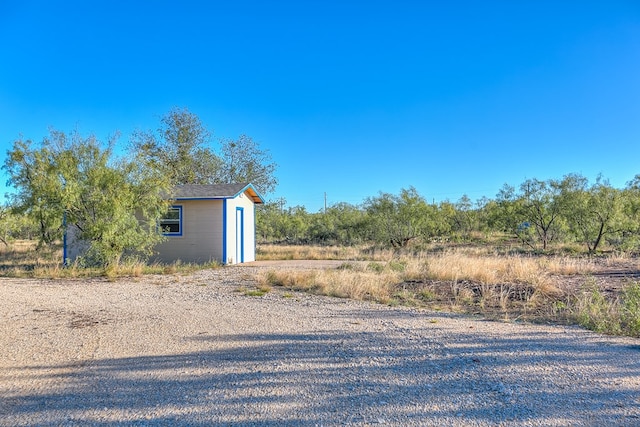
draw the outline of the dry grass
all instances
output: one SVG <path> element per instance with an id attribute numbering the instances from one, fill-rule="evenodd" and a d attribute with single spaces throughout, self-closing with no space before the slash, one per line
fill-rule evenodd
<path id="1" fill-rule="evenodd" d="M 60 268 L 59 264 L 62 259 L 62 250 L 57 248 L 49 249 L 36 250 L 36 241 L 20 240 L 18 241 L 12 241 L 8 246 L 0 245 L 0 275 L 4 276 L 21 277 L 31 277 L 37 271 L 45 271 L 51 269 Z"/>
<path id="2" fill-rule="evenodd" d="M 256 260 L 383 260 L 393 256 L 393 250 L 371 248 L 360 246 L 313 246 L 260 244 L 257 249 L 256 254 Z"/>
<path id="3" fill-rule="evenodd" d="M 636 282 L 626 283 L 618 293 L 608 293 L 596 287 L 564 287 L 560 289 L 556 285 L 562 276 L 579 276 L 584 283 L 589 283 L 593 274 L 605 270 L 637 272 L 640 268 L 639 259 L 623 254 L 614 254 L 599 258 L 565 255 L 544 255 L 498 253 L 495 248 L 466 246 L 451 247 L 442 246 L 428 250 L 398 252 L 357 248 L 341 252 L 349 254 L 347 259 L 372 260 L 367 264 L 346 262 L 339 270 L 317 271 L 272 271 L 261 275 L 258 279 L 260 283 L 319 294 L 379 302 L 384 304 L 416 306 L 439 310 L 478 314 L 490 319 L 539 321 L 559 323 L 576 323 L 602 333 L 640 336 L 640 284 Z M 269 248 L 264 249 L 263 255 L 293 259 L 301 254 L 314 253 L 319 257 L 327 249 L 290 247 L 280 247 L 277 252 Z M 333 251 L 334 258 L 339 252 Z"/>
<path id="4" fill-rule="evenodd" d="M 291 290 L 301 290 L 318 294 L 372 301 L 393 305 L 398 304 L 427 307 L 452 311 L 482 314 L 491 318 L 541 320 L 567 322 L 571 314 L 567 304 L 572 297 L 556 286 L 558 275 L 587 275 L 596 271 L 604 261 L 584 257 L 499 254 L 490 247 L 476 247 L 468 246 L 431 252 L 427 251 L 399 252 L 361 248 L 329 248 L 285 246 L 281 247 L 261 247 L 261 259 L 297 259 L 313 253 L 312 258 L 319 259 L 326 254 L 330 254 L 332 259 L 371 260 L 367 266 L 346 262 L 341 269 L 322 271 L 271 271 L 260 276 L 258 280 L 262 283 Z"/>
<path id="5" fill-rule="evenodd" d="M 393 284 L 397 282 L 398 278 L 397 274 L 381 273 L 352 267 L 334 270 L 302 271 L 270 271 L 262 274 L 257 278 L 261 286 L 276 286 L 291 290 L 310 292 L 315 294 L 354 299 L 375 301 L 385 303 L 390 301 Z"/>
<path id="6" fill-rule="evenodd" d="M 214 262 L 203 264 L 193 264 L 177 262 L 170 264 L 149 264 L 139 261 L 124 262 L 117 265 L 112 265 L 102 268 L 89 268 L 81 266 L 75 263 L 64 267 L 61 261 L 63 257 L 61 248 L 36 250 L 36 243 L 32 241 L 16 241 L 7 246 L 0 247 L 0 276 L 9 277 L 42 278 L 69 278 L 106 277 L 111 280 L 120 277 L 138 277 L 148 274 L 187 274 L 205 268 L 218 268 L 221 264 Z"/>
<path id="7" fill-rule="evenodd" d="M 539 270 L 535 264 L 528 264 L 518 257 L 501 264 L 494 259 L 476 258 L 458 254 L 440 254 L 428 259 L 414 258 L 404 258 L 383 262 L 371 262 L 367 265 L 346 263 L 338 270 L 304 271 L 271 271 L 260 274 L 257 278 L 259 283 L 291 290 L 305 291 L 317 294 L 377 302 L 381 304 L 419 306 L 458 312 L 481 313 L 493 318 L 518 317 L 534 318 L 547 301 L 563 295 L 545 276 L 536 275 Z"/>
<path id="8" fill-rule="evenodd" d="M 440 280 L 470 280 L 486 283 L 512 282 L 538 284 L 547 283 L 549 275 L 563 275 L 586 274 L 594 272 L 597 268 L 596 262 L 591 258 L 562 256 L 505 255 L 496 253 L 490 246 L 475 247 L 471 246 L 433 252 L 428 250 L 399 252 L 388 249 L 380 249 L 364 247 L 306 246 L 295 246 L 261 245 L 258 250 L 257 260 L 365 260 L 389 263 L 402 263 L 409 278 L 421 279 L 426 276 L 431 279 Z"/>

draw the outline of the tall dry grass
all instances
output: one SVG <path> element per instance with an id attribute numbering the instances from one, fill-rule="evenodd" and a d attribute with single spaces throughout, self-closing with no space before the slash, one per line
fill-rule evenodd
<path id="1" fill-rule="evenodd" d="M 343 268 L 332 270 L 325 270 L 303 271 L 298 270 L 270 271 L 258 275 L 258 281 L 260 285 L 278 286 L 290 290 L 310 292 L 315 294 L 360 300 L 365 300 L 386 303 L 391 300 L 393 285 L 400 280 L 400 276 L 397 272 L 387 271 L 374 271 L 346 263 Z"/>
<path id="2" fill-rule="evenodd" d="M 256 260 L 385 260 L 393 257 L 393 251 L 388 249 L 381 249 L 362 246 L 339 246 L 285 245 L 262 244 L 257 247 L 256 256 Z"/>
<path id="3" fill-rule="evenodd" d="M 62 263 L 62 248 L 46 248 L 36 251 L 36 241 L 13 241 L 8 246 L 0 245 L 0 277 L 49 278 L 72 278 L 105 277 L 111 280 L 120 277 L 138 277 L 149 274 L 187 274 L 197 270 L 208 268 L 217 268 L 221 266 L 216 261 L 204 264 L 196 264 L 176 262 L 169 264 L 162 264 L 158 263 L 150 264 L 143 261 L 132 260 L 102 267 L 86 267 L 76 263 L 65 266 Z"/>
<path id="4" fill-rule="evenodd" d="M 593 259 L 564 256 L 543 256 L 509 255 L 498 254 L 489 247 L 464 247 L 436 252 L 423 251 L 413 252 L 400 252 L 387 249 L 374 249 L 365 247 L 307 246 L 295 246 L 261 245 L 258 250 L 257 258 L 261 260 L 316 260 L 321 259 L 344 260 L 364 260 L 391 263 L 402 263 L 406 280 L 421 280 L 425 279 L 442 280 L 466 280 L 484 283 L 500 283 L 504 282 L 525 283 L 535 285 L 544 285 L 549 283 L 549 277 L 555 275 L 590 274 L 598 267 Z"/>
<path id="5" fill-rule="evenodd" d="M 521 318 L 553 317 L 557 320 L 566 320 L 569 312 L 556 309 L 564 305 L 567 297 L 556 285 L 557 275 L 590 274 L 598 268 L 594 259 L 565 256 L 536 256 L 499 254 L 487 247 L 462 247 L 435 252 L 421 251 L 405 253 L 387 250 L 374 251 L 366 248 L 341 248 L 341 253 L 334 248 L 300 247 L 262 248 L 262 258 L 302 259 L 312 252 L 316 260 L 330 253 L 332 259 L 371 260 L 367 263 L 346 261 L 342 268 L 336 270 L 314 271 L 271 271 L 262 275 L 257 279 L 265 286 L 280 286 L 293 290 L 302 290 L 319 294 L 373 301 L 388 304 L 425 305 L 429 307 L 468 312 L 482 312 L 490 317 Z"/>
<path id="6" fill-rule="evenodd" d="M 262 286 L 279 286 L 292 290 L 301 290 L 319 294 L 373 301 L 393 305 L 398 304 L 428 307 L 434 309 L 479 314 L 489 318 L 508 320 L 519 319 L 578 324 L 602 333 L 640 336 L 640 284 L 636 282 L 624 285 L 619 294 L 610 295 L 595 286 L 591 275 L 602 268 L 640 268 L 639 259 L 623 254 L 615 254 L 598 258 L 563 255 L 537 255 L 498 253 L 490 247 L 440 248 L 433 251 L 376 251 L 360 248 L 352 248 L 348 251 L 338 252 L 329 249 L 335 258 L 346 253 L 349 260 L 368 259 L 368 263 L 347 261 L 337 270 L 313 271 L 272 271 L 262 274 L 258 279 Z M 559 277 L 566 275 L 582 275 L 585 283 L 591 284 L 576 291 L 569 288 L 561 289 L 556 286 Z M 320 257 L 328 249 L 288 247 L 281 248 L 279 255 L 286 254 L 287 260 L 313 252 Z"/>

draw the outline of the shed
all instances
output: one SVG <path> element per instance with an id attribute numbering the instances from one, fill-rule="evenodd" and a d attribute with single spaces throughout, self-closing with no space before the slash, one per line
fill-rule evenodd
<path id="1" fill-rule="evenodd" d="M 251 184 L 215 184 L 211 185 L 177 185 L 171 195 L 171 204 L 167 214 L 160 220 L 159 229 L 168 238 L 155 247 L 155 254 L 150 260 L 168 263 L 178 261 L 197 263 L 217 261 L 223 264 L 233 264 L 254 261 L 256 248 L 255 227 L 255 205 L 264 203 L 263 199 Z M 76 227 L 68 227 L 65 232 L 63 256 L 64 262 L 72 261 L 83 255 L 88 248 L 88 243 L 78 238 L 78 231 Z"/>
<path id="2" fill-rule="evenodd" d="M 225 184 L 197 185 L 193 184 L 176 186 L 172 195 L 172 204 L 166 217 L 161 220 L 160 225 L 167 240 L 157 246 L 154 261 L 167 262 L 181 261 L 198 263 L 212 261 L 216 261 L 226 264 L 233 264 L 254 261 L 256 248 L 255 227 L 255 205 L 264 203 L 263 199 L 251 184 Z"/>

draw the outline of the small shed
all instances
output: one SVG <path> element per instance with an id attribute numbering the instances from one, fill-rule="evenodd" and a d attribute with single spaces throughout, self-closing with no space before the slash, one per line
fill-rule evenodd
<path id="1" fill-rule="evenodd" d="M 156 255 L 152 260 L 163 262 L 181 261 L 198 263 L 212 261 L 216 261 L 226 264 L 233 264 L 254 261 L 256 248 L 255 227 L 255 205 L 264 203 L 263 199 L 251 184 L 225 184 L 197 185 L 177 185 L 172 195 L 172 204 L 167 215 L 161 220 L 160 225 L 167 240 L 156 247 Z"/>

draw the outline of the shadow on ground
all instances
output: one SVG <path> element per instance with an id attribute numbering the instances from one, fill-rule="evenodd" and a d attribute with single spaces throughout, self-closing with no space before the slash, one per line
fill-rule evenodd
<path id="1" fill-rule="evenodd" d="M 491 425 L 640 425 L 640 394 L 637 377 L 640 373 L 640 347 L 633 345 L 625 347 L 608 341 L 558 340 L 546 334 L 532 332 L 521 339 L 483 337 L 474 331 L 456 336 L 454 346 L 426 334 L 413 334 L 398 330 L 380 332 L 285 334 L 201 335 L 184 338 L 199 343 L 205 350 L 189 353 L 85 361 L 78 365 L 38 366 L 22 367 L 20 375 L 35 383 L 40 379 L 59 376 L 64 385 L 54 390 L 35 390 L 4 397 L 0 425 L 114 425 L 247 425 L 282 426 L 386 423 L 397 425 Z M 635 362 L 630 365 L 611 358 L 612 350 Z"/>

